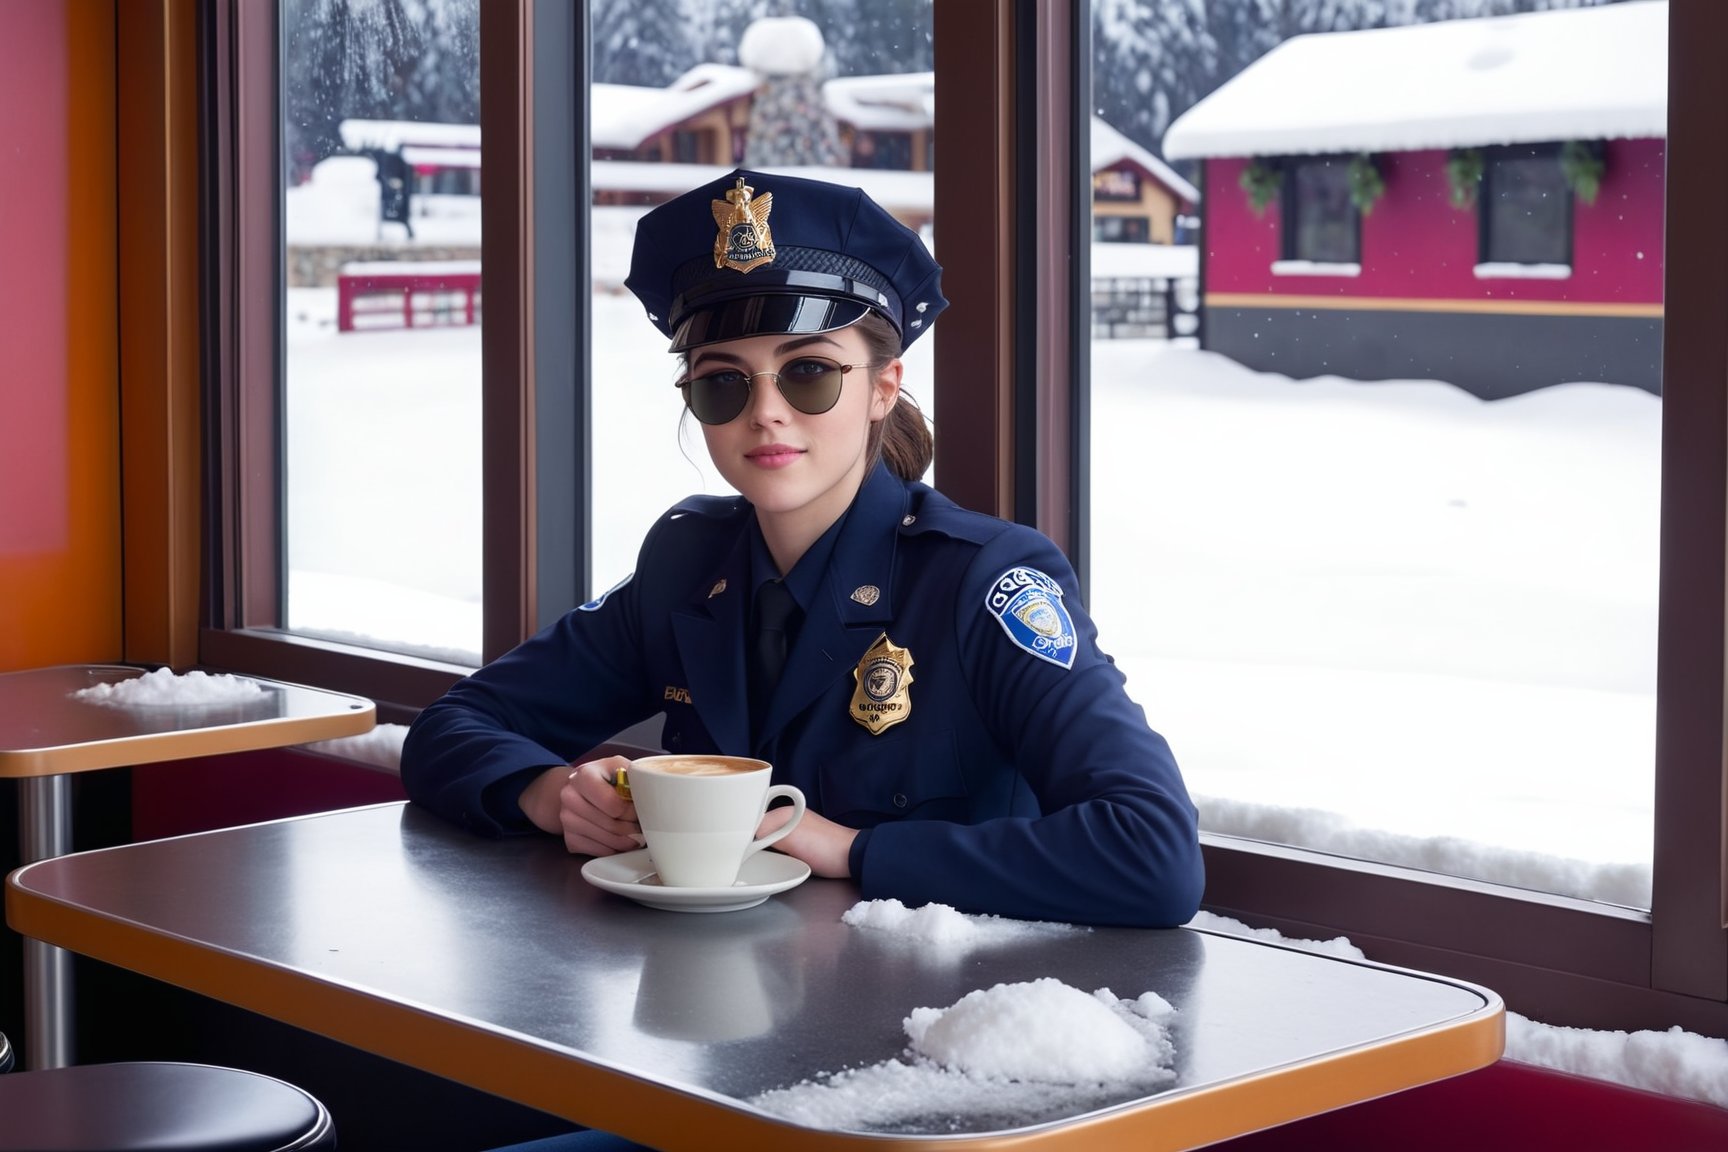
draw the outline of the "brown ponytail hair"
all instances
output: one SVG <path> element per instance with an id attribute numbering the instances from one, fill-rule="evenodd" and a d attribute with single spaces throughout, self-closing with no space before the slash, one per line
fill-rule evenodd
<path id="1" fill-rule="evenodd" d="M 873 459 L 881 459 L 895 475 L 906 481 L 918 481 L 931 466 L 934 450 L 932 433 L 921 409 L 909 393 L 902 388 L 895 404 L 883 419 L 873 424 L 869 436 L 868 450 Z M 900 337 L 889 321 L 874 312 L 869 312 L 854 325 L 864 339 L 872 365 L 881 365 L 899 357 L 902 351 Z"/>

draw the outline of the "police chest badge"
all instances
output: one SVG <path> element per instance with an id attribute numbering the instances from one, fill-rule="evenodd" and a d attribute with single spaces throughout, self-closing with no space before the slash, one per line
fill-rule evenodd
<path id="1" fill-rule="evenodd" d="M 767 220 L 772 209 L 772 192 L 754 198 L 754 191 L 740 176 L 734 188 L 725 193 L 725 200 L 711 200 L 713 214 L 718 226 L 714 254 L 716 268 L 729 267 L 743 273 L 773 261 L 776 255 Z"/>
<path id="2" fill-rule="evenodd" d="M 855 688 L 849 710 L 853 719 L 876 736 L 910 716 L 909 687 L 913 680 L 911 669 L 914 662 L 908 649 L 895 646 L 884 632 L 861 659 L 854 670 Z"/>
<path id="3" fill-rule="evenodd" d="M 1036 656 L 1065 668 L 1072 667 L 1077 639 L 1073 620 L 1062 602 L 1063 592 L 1058 582 L 1036 569 L 1015 567 L 1002 574 L 987 593 L 986 604 L 1013 643 Z"/>

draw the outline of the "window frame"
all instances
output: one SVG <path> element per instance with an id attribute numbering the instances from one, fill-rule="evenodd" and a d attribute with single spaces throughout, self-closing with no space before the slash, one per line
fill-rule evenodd
<path id="1" fill-rule="evenodd" d="M 1728 771 L 1724 767 L 1725 592 L 1728 575 L 1728 352 L 1718 322 L 1728 311 L 1728 243 L 1716 192 L 1728 183 L 1727 75 L 1709 50 L 1728 37 L 1728 8 L 1703 0 L 1672 0 L 1667 233 L 1688 238 L 1666 253 L 1661 583 L 1654 890 L 1649 914 L 1207 834 L 1208 909 L 1303 936 L 1348 935 L 1375 959 L 1477 980 L 1498 990 L 1514 1010 L 1548 1022 L 1607 1028 L 1683 1028 L 1728 1036 Z M 1090 3 L 1086 0 L 944 0 L 934 5 L 937 103 L 947 126 L 935 197 L 950 308 L 933 337 L 944 408 L 966 413 L 967 436 L 938 440 L 938 472 L 944 490 L 962 504 L 1036 525 L 1070 553 L 1084 581 L 1088 562 L 1089 210 Z M 586 505 L 585 465 L 549 448 L 586 432 L 586 311 L 564 345 L 550 339 L 587 263 L 568 203 L 587 204 L 587 141 L 557 115 L 564 107 L 585 130 L 586 29 L 581 16 L 559 28 L 556 0 L 490 0 L 482 6 L 483 125 L 488 139 L 485 375 L 488 659 L 558 610 L 586 583 L 584 541 L 548 539 L 553 522 L 580 525 Z M 274 69 L 253 4 L 205 0 L 201 130 L 206 408 L 206 593 L 198 656 L 204 665 L 279 676 L 373 696 L 383 719 L 407 717 L 466 670 L 292 637 L 277 629 L 268 540 L 280 511 L 270 434 L 280 334 L 274 292 L 277 196 L 246 193 L 279 186 L 273 155 Z M 573 141 L 568 159 L 555 155 L 555 131 Z"/>
<path id="2" fill-rule="evenodd" d="M 1547 144 L 1494 146 L 1483 149 L 1483 168 L 1480 192 L 1477 198 L 1479 264 L 1546 264 L 1572 266 L 1575 246 L 1575 207 L 1573 194 L 1567 186 L 1559 165 L 1560 146 L 1557 142 Z M 1562 256 L 1552 260 L 1514 260 L 1494 254 L 1493 206 L 1497 199 L 1495 184 L 1496 164 L 1513 159 L 1546 161 L 1552 164 L 1560 195 L 1556 198 L 1557 210 L 1563 218 L 1559 224 L 1558 236 Z"/>

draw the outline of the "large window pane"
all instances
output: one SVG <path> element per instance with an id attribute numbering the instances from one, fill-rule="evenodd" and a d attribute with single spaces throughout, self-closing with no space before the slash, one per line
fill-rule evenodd
<path id="1" fill-rule="evenodd" d="M 1154 723 L 1170 737 L 1209 830 L 1647 909 L 1651 885 L 1664 207 L 1666 5 L 1483 5 L 1508 17 L 1431 21 L 1436 5 L 1334 6 L 1322 20 L 1263 21 L 1252 1 L 1134 3 L 1094 0 L 1094 108 L 1197 190 L 1201 240 L 1193 254 L 1205 291 L 1198 315 L 1165 336 L 1092 326 L 1092 599 L 1104 636 Z M 1309 218 L 1255 198 L 1261 172 L 1337 155 L 1372 157 L 1334 190 L 1362 213 L 1354 268 L 1272 268 L 1279 254 L 1310 256 L 1283 231 Z M 1551 67 L 1580 51 L 1612 71 Z"/>
<path id="2" fill-rule="evenodd" d="M 327 0 L 283 0 L 284 257 L 283 378 L 284 625 L 294 632 L 469 664 L 478 663 L 481 646 L 480 301 L 480 158 L 477 0 L 382 0 L 359 5 Z"/>
<path id="3" fill-rule="evenodd" d="M 799 2 L 777 5 L 775 16 L 756 20 L 756 6 L 603 0 L 592 7 L 593 306 L 592 582 L 598 591 L 631 573 L 641 539 L 656 516 L 688 494 L 731 492 L 710 465 L 697 422 L 685 416 L 675 382 L 677 362 L 625 287 L 635 223 L 648 208 L 742 166 L 858 185 L 934 244 L 932 229 L 934 116 L 930 0 Z M 906 356 L 905 387 L 932 419 L 937 413 L 929 340 L 922 340 Z"/>

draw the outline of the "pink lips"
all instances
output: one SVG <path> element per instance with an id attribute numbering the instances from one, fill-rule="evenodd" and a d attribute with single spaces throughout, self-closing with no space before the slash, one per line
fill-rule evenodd
<path id="1" fill-rule="evenodd" d="M 770 444 L 748 451 L 745 455 L 747 459 L 757 466 L 767 469 L 778 469 L 790 465 L 802 455 L 802 451 L 786 445 Z"/>

